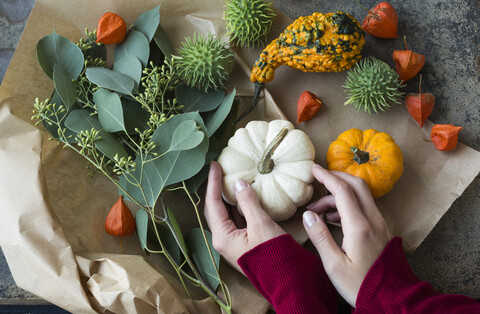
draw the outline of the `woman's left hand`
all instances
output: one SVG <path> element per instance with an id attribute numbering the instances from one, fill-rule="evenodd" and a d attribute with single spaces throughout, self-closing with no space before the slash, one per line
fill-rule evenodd
<path id="1" fill-rule="evenodd" d="M 235 188 L 235 192 L 238 203 L 242 209 L 246 220 L 247 227 L 240 230 L 230 218 L 226 208 L 222 200 L 222 170 L 220 165 L 216 162 L 211 162 L 206 195 L 204 214 L 211 231 L 213 247 L 230 263 L 241 272 L 236 260 L 242 255 L 256 246 L 264 242 L 286 233 L 279 225 L 275 223 L 261 207 L 258 201 L 255 191 L 249 184 L 242 180 L 237 181 Z"/>

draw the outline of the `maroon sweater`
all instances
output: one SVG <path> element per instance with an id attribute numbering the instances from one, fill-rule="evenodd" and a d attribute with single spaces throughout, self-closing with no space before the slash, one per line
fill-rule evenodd
<path id="1" fill-rule="evenodd" d="M 320 259 L 310 252 L 299 245 L 288 233 L 263 243 L 247 252 L 238 259 L 238 263 L 246 275 L 258 290 L 273 306 L 277 313 L 337 313 L 337 300 L 335 290 L 324 270 Z M 480 313 L 480 303 L 473 299 L 460 295 L 447 295 L 436 292 L 429 283 L 419 281 L 410 269 L 401 244 L 401 238 L 395 237 L 387 245 L 367 274 L 361 286 L 357 297 L 355 313 Z"/>

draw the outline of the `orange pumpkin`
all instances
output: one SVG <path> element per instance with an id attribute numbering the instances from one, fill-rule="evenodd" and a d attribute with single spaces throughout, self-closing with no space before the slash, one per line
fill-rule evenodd
<path id="1" fill-rule="evenodd" d="M 327 161 L 328 169 L 345 172 L 364 179 L 367 183 L 374 198 L 378 198 L 384 195 L 390 191 L 401 176 L 403 172 L 403 156 L 401 150 L 390 135 L 371 129 L 364 131 L 357 129 L 351 129 L 342 133 L 329 147 L 327 154 Z"/>

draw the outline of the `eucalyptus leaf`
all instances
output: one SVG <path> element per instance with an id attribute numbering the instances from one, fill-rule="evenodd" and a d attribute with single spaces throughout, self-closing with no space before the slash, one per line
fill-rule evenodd
<path id="1" fill-rule="evenodd" d="M 166 179 L 168 179 L 169 172 L 173 167 L 170 165 L 160 163 L 157 167 L 152 161 L 143 163 L 142 158 L 138 155 L 135 161 L 137 166 L 135 172 L 131 173 L 127 173 L 121 176 L 119 182 L 120 186 L 126 190 L 129 196 L 122 192 L 120 193 L 132 201 L 131 197 L 144 206 L 150 208 L 154 207 L 160 194 L 166 185 Z M 146 158 L 150 159 L 155 157 L 149 154 Z M 131 182 L 136 183 L 133 186 Z"/>
<path id="2" fill-rule="evenodd" d="M 175 92 L 175 96 L 179 104 L 184 106 L 183 109 L 184 112 L 193 112 L 195 111 L 204 112 L 213 110 L 219 106 L 224 98 L 225 94 L 223 90 L 210 90 L 207 92 L 189 86 L 185 84 L 181 84 L 176 87 Z"/>
<path id="3" fill-rule="evenodd" d="M 121 190 L 119 187 L 119 194 L 123 196 L 126 199 L 133 202 L 137 202 L 144 206 L 148 207 L 149 205 L 145 199 L 144 195 L 138 186 L 134 185 L 140 182 L 140 177 L 142 173 L 142 161 L 139 155 L 135 158 L 136 167 L 135 171 L 121 175 L 119 178 L 119 184 L 122 188 Z M 153 197 L 145 196 L 147 198 L 151 198 Z M 148 194 L 148 190 L 144 192 Z M 134 184 L 130 183 L 133 182 Z"/>
<path id="4" fill-rule="evenodd" d="M 141 63 L 137 57 L 127 55 L 120 59 L 114 61 L 113 71 L 119 72 L 124 74 L 132 78 L 135 82 L 135 87 L 139 86 L 143 68 Z"/>
<path id="5" fill-rule="evenodd" d="M 167 217 L 170 221 L 171 223 L 175 233 L 180 243 L 179 244 L 183 249 L 184 251 L 188 253 L 188 249 L 180 227 L 178 222 L 174 214 L 172 209 L 169 207 L 167 207 Z"/>
<path id="6" fill-rule="evenodd" d="M 186 187 L 190 194 L 191 193 L 197 193 L 202 184 L 205 182 L 208 177 L 209 169 L 209 165 L 207 165 L 202 168 L 196 175 L 189 179 L 185 182 Z"/>
<path id="7" fill-rule="evenodd" d="M 157 229 L 161 240 L 164 245 L 165 248 L 170 255 L 176 263 L 178 265 L 180 265 L 182 260 L 182 256 L 180 250 L 180 249 L 173 235 L 171 230 L 168 226 L 161 224 L 157 224 Z"/>
<path id="8" fill-rule="evenodd" d="M 36 50 L 38 62 L 46 74 L 53 79 L 54 65 L 59 64 L 67 74 L 70 79 L 76 80 L 80 74 L 84 66 L 84 57 L 80 48 L 65 37 L 59 35 L 53 30 L 51 34 L 46 36 L 39 40 L 37 44 Z"/>
<path id="9" fill-rule="evenodd" d="M 65 126 L 72 131 L 76 133 L 83 131 L 91 130 L 92 128 L 98 131 L 101 138 L 95 142 L 95 144 L 99 151 L 109 158 L 113 160 L 114 156 L 118 154 L 118 157 L 128 157 L 128 155 L 120 140 L 119 140 L 110 134 L 104 131 L 99 120 L 92 116 L 91 116 L 89 111 L 84 109 L 78 109 L 72 111 L 67 117 L 65 121 Z"/>
<path id="10" fill-rule="evenodd" d="M 100 87 L 93 95 L 93 100 L 97 107 L 98 113 L 98 117 L 101 124 L 106 131 L 111 133 L 125 130 L 125 126 L 124 119 L 122 103 L 118 94 L 114 93 Z"/>
<path id="11" fill-rule="evenodd" d="M 86 73 L 87 78 L 93 83 L 101 87 L 105 88 L 124 94 L 131 94 L 135 86 L 135 81 L 129 76 L 119 72 L 112 71 L 112 70 L 100 67 L 90 67 L 92 68 L 87 68 Z"/>
<path id="12" fill-rule="evenodd" d="M 157 45 L 165 56 L 166 58 L 170 59 L 174 53 L 174 49 L 172 44 L 170 40 L 162 27 L 159 25 L 156 31 L 154 36 L 154 40 Z"/>
<path id="13" fill-rule="evenodd" d="M 164 62 L 164 55 L 160 49 L 155 42 L 156 41 L 151 41 L 150 44 L 150 50 L 149 59 L 148 63 L 152 62 L 155 65 L 162 65 Z"/>
<path id="14" fill-rule="evenodd" d="M 209 140 L 209 148 L 207 153 L 206 156 L 205 164 L 207 165 L 211 163 L 210 162 L 217 159 L 220 153 L 220 146 L 219 142 L 215 136 L 211 136 Z"/>
<path id="15" fill-rule="evenodd" d="M 88 57 L 90 57 L 93 59 L 100 58 L 104 60 L 106 60 L 106 47 L 104 44 L 98 45 L 94 42 L 91 43 L 91 48 L 87 50 L 84 51 L 85 59 Z"/>
<path id="16" fill-rule="evenodd" d="M 164 166 L 160 164 L 168 165 L 166 169 L 162 169 L 161 171 L 163 175 L 167 175 L 165 186 L 176 183 L 189 178 L 196 174 L 203 167 L 205 160 L 205 156 L 208 150 L 209 144 L 208 138 L 206 136 L 199 145 L 194 148 L 189 150 L 169 152 L 154 162 L 159 171 Z M 157 144 L 157 148 L 160 152 L 163 147 L 170 147 L 170 140 L 176 128 L 182 121 L 193 120 L 200 126 L 200 130 L 206 134 L 206 130 L 202 119 L 198 113 L 186 113 L 184 114 L 175 115 L 166 122 L 158 127 L 154 133 L 152 139 Z M 168 168 L 168 174 L 166 171 Z"/>
<path id="17" fill-rule="evenodd" d="M 149 127 L 147 123 L 149 120 L 150 114 L 144 109 L 142 107 L 138 102 L 129 100 L 125 97 L 121 99 L 123 109 L 125 126 L 127 134 L 133 134 L 137 131 L 134 130 L 137 129 L 141 132 Z"/>
<path id="18" fill-rule="evenodd" d="M 60 122 L 60 127 L 65 129 L 65 135 L 69 143 L 76 143 L 75 137 L 76 133 L 65 127 L 65 118 L 75 106 L 72 106 L 72 108 L 68 109 L 62 114 L 57 117 L 53 117 L 51 118 L 57 122 Z M 52 126 L 44 121 L 42 123 L 47 131 L 52 135 L 52 137 L 58 140 L 59 138 L 58 130 L 58 126 L 54 124 Z M 58 106 L 62 105 L 66 107 L 59 95 L 55 89 L 51 97 L 50 104 L 57 104 Z"/>
<path id="19" fill-rule="evenodd" d="M 233 91 L 223 99 L 222 103 L 217 110 L 208 113 L 204 115 L 205 123 L 208 130 L 208 136 L 211 137 L 215 132 L 219 128 L 230 112 L 235 98 L 236 91 L 234 88 Z"/>
<path id="20" fill-rule="evenodd" d="M 160 4 L 154 8 L 143 13 L 138 17 L 134 24 L 134 29 L 143 33 L 147 37 L 149 41 L 151 41 L 155 33 L 160 22 Z"/>
<path id="21" fill-rule="evenodd" d="M 179 151 L 168 151 L 174 133 L 178 125 L 185 121 L 193 120 L 200 126 L 200 130 L 206 135 L 206 131 L 203 121 L 198 113 L 187 113 L 174 116 L 157 128 L 152 137 L 157 146 L 152 152 L 158 154 L 157 156 L 149 155 L 143 164 L 141 159 L 138 155 L 135 161 L 137 165 L 137 170 L 132 174 L 126 174 L 130 178 L 121 177 L 120 182 L 121 186 L 128 191 L 129 194 L 144 206 L 153 207 L 156 203 L 159 196 L 165 187 L 178 182 L 189 179 L 201 170 L 205 162 L 205 158 L 209 145 L 208 137 L 206 136 L 199 145 L 192 149 Z M 140 183 L 143 192 L 136 186 L 127 181 L 135 180 Z"/>
<path id="22" fill-rule="evenodd" d="M 207 154 L 206 153 L 205 165 L 196 175 L 189 179 L 185 182 L 187 189 L 190 193 L 197 193 L 202 184 L 205 182 L 208 176 L 211 161 L 217 159 L 220 153 L 220 148 L 219 143 L 215 136 L 211 136 L 209 140 L 209 148 Z"/>
<path id="23" fill-rule="evenodd" d="M 115 47 L 114 58 L 114 62 L 123 58 L 126 56 L 133 56 L 139 59 L 143 66 L 146 67 L 149 56 L 149 41 L 147 37 L 142 33 L 138 31 L 131 29 L 127 34 L 126 39 Z"/>
<path id="24" fill-rule="evenodd" d="M 135 218 L 137 235 L 142 248 L 143 249 L 145 253 L 149 254 L 149 252 L 147 246 L 147 239 L 148 233 L 149 219 L 148 214 L 145 210 L 141 209 L 139 209 L 136 213 Z"/>
<path id="25" fill-rule="evenodd" d="M 71 108 L 77 99 L 77 91 L 75 85 L 67 72 L 63 69 L 61 65 L 55 63 L 54 67 L 53 78 L 55 89 L 62 100 L 67 110 Z"/>
<path id="26" fill-rule="evenodd" d="M 96 142 L 96 145 L 99 151 L 109 158 L 112 161 L 117 154 L 119 158 L 123 157 L 128 158 L 128 154 L 125 149 L 125 148 L 120 140 L 103 130 L 101 130 L 100 133 L 101 139 Z"/>
<path id="27" fill-rule="evenodd" d="M 85 131 L 93 129 L 100 131 L 102 128 L 101 123 L 95 117 L 91 116 L 89 111 L 84 109 L 78 109 L 71 112 L 68 116 L 65 122 L 66 127 L 76 133 L 80 133 L 81 131 Z"/>
<path id="28" fill-rule="evenodd" d="M 217 251 L 213 249 L 212 240 L 212 236 L 209 231 L 205 230 L 205 235 L 212 253 L 214 261 L 211 259 L 207 245 L 204 240 L 201 228 L 194 228 L 186 235 L 186 243 L 193 260 L 204 280 L 208 283 L 211 288 L 215 291 L 220 283 L 216 269 L 218 269 L 220 260 L 220 255 Z"/>
<path id="29" fill-rule="evenodd" d="M 199 145 L 205 137 L 203 132 L 199 130 L 195 121 L 193 120 L 184 121 L 177 126 L 173 134 L 171 143 L 170 144 L 169 151 L 188 150 L 193 148 Z"/>

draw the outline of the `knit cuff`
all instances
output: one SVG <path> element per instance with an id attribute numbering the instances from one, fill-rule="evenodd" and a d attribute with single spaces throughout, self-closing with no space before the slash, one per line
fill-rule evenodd
<path id="1" fill-rule="evenodd" d="M 297 243 L 290 234 L 284 234 L 261 244 L 242 255 L 237 261 L 245 274 L 258 290 L 274 307 L 277 313 L 313 313 L 323 309 L 330 311 L 336 311 L 336 298 L 335 291 L 324 271 L 320 259 Z"/>
<path id="2" fill-rule="evenodd" d="M 361 286 L 357 297 L 355 313 L 461 313 L 475 313 L 480 312 L 480 303 L 473 299 L 463 295 L 445 294 L 435 291 L 430 283 L 419 280 L 412 271 L 409 265 L 403 250 L 401 238 L 395 237 L 389 242 L 380 256 L 376 261 L 367 274 Z"/>
<path id="3" fill-rule="evenodd" d="M 405 295 L 410 286 L 417 284 L 419 280 L 412 271 L 409 265 L 402 247 L 402 239 L 399 237 L 394 237 L 386 246 L 382 252 L 368 272 L 362 283 L 357 297 L 356 304 L 357 312 L 363 310 L 385 310 L 385 306 L 391 307 L 404 301 Z"/>

